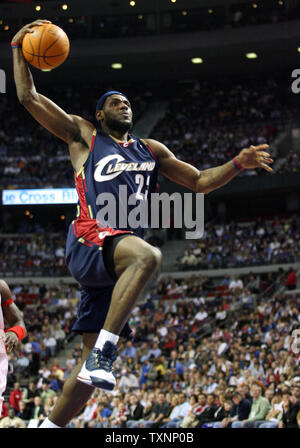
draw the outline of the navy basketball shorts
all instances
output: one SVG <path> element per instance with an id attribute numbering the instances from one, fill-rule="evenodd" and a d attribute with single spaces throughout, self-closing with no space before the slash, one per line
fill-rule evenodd
<path id="1" fill-rule="evenodd" d="M 78 308 L 77 315 L 77 319 L 71 331 L 79 333 L 99 333 L 103 326 L 110 306 L 112 294 L 117 278 L 114 271 L 113 253 L 119 240 L 133 234 L 132 232 L 120 232 L 111 236 L 106 236 L 103 241 L 103 246 L 97 244 L 97 240 L 87 240 L 83 238 L 77 238 L 73 231 L 72 225 L 70 225 L 67 239 L 66 250 L 66 263 L 70 272 L 73 277 L 82 287 L 81 298 Z M 126 338 L 130 338 L 131 330 L 127 321 L 120 335 Z"/>

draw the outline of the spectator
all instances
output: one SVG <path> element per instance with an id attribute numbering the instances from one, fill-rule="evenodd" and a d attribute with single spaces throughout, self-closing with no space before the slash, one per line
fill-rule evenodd
<path id="1" fill-rule="evenodd" d="M 293 268 L 291 267 L 288 272 L 288 275 L 285 282 L 285 286 L 286 286 L 288 290 L 292 290 L 296 289 L 297 283 L 297 276 Z"/>
<path id="2" fill-rule="evenodd" d="M 283 413 L 283 403 L 282 394 L 280 389 L 279 389 L 275 391 L 275 394 L 271 402 L 271 408 L 270 412 L 266 415 L 265 421 L 257 422 L 257 426 L 255 427 L 264 428 L 278 428 L 279 422 L 281 421 Z"/>
<path id="3" fill-rule="evenodd" d="M 243 290 L 244 286 L 243 282 L 239 276 L 237 275 L 234 280 L 231 281 L 229 285 L 229 289 L 231 290 L 233 294 L 237 296 L 241 294 Z"/>
<path id="4" fill-rule="evenodd" d="M 111 414 L 111 410 L 104 406 L 107 404 L 103 401 L 99 401 L 98 405 L 92 417 L 92 419 L 87 425 L 88 428 L 106 428 L 108 425 L 108 418 L 109 418 Z"/>
<path id="5" fill-rule="evenodd" d="M 126 347 L 123 351 L 121 355 L 122 357 L 126 357 L 135 358 L 136 354 L 136 348 L 133 346 L 131 341 L 129 341 L 126 343 Z"/>
<path id="6" fill-rule="evenodd" d="M 279 428 L 300 428 L 300 421 L 298 414 L 300 410 L 300 400 L 299 400 L 291 394 L 290 390 L 284 390 L 282 394 L 283 402 L 283 414 L 281 419 L 278 425 Z"/>
<path id="7" fill-rule="evenodd" d="M 128 392 L 139 387 L 139 381 L 137 376 L 133 372 L 129 372 L 126 368 L 121 371 L 121 378 L 119 379 L 118 386 L 119 389 Z"/>
<path id="8" fill-rule="evenodd" d="M 225 396 L 220 395 L 219 398 L 219 405 L 214 415 L 214 421 L 205 423 L 203 427 L 221 428 L 226 427 L 229 422 L 229 420 L 231 416 L 233 405 L 232 401 L 228 399 L 226 401 Z"/>
<path id="9" fill-rule="evenodd" d="M 18 412 L 20 410 L 19 407 L 19 402 L 21 401 L 22 397 L 22 393 L 21 391 L 19 382 L 17 382 L 14 384 L 14 388 L 9 397 L 9 401 L 13 408 L 15 412 Z"/>
<path id="10" fill-rule="evenodd" d="M 157 401 L 158 402 L 154 405 L 153 410 L 148 420 L 144 420 L 141 425 L 140 427 L 150 428 L 152 427 L 156 427 L 156 425 L 160 425 L 164 418 L 165 418 L 169 411 L 170 405 L 166 400 L 165 396 L 163 393 L 159 393 Z"/>
<path id="11" fill-rule="evenodd" d="M 132 422 L 135 422 L 141 419 L 142 419 L 143 415 L 144 408 L 142 404 L 138 400 L 136 394 L 131 394 L 129 400 L 128 412 L 126 426 L 127 428 L 131 428 Z"/>
<path id="12" fill-rule="evenodd" d="M 28 424 L 29 419 L 30 420 L 32 413 L 32 409 L 25 403 L 26 402 L 22 400 L 20 401 L 19 402 L 19 410 L 16 414 L 16 418 L 17 417 L 21 418 L 24 422 L 26 424 Z"/>
<path id="13" fill-rule="evenodd" d="M 271 409 L 269 401 L 264 397 L 262 395 L 262 388 L 259 386 L 254 384 L 251 390 L 253 398 L 253 402 L 251 408 L 248 418 L 242 421 L 234 421 L 231 426 L 233 428 L 255 428 L 258 421 L 264 420 Z"/>
<path id="14" fill-rule="evenodd" d="M 227 427 L 231 427 L 232 423 L 235 421 L 242 421 L 247 420 L 251 409 L 251 405 L 249 401 L 245 398 L 238 392 L 237 391 L 232 395 L 233 406 L 230 412 L 230 415 L 226 417 L 221 422 L 221 426 L 222 428 Z M 216 424 L 214 427 L 216 428 L 220 426 Z"/>
<path id="15" fill-rule="evenodd" d="M 0 420 L 0 428 L 26 428 L 26 426 L 22 418 L 16 416 L 15 414 L 15 410 L 12 408 L 8 410 L 8 415 Z"/>
<path id="16" fill-rule="evenodd" d="M 202 428 L 204 424 L 211 422 L 214 419 L 214 415 L 217 410 L 217 407 L 215 403 L 215 395 L 211 393 L 207 394 L 206 408 L 201 413 L 196 415 L 197 420 L 197 424 L 194 428 Z"/>
<path id="17" fill-rule="evenodd" d="M 128 418 L 128 414 L 129 414 L 125 404 L 123 401 L 120 401 L 119 405 L 118 406 L 118 411 L 116 414 L 115 419 L 111 420 L 110 428 L 126 428 L 126 423 Z"/>
<path id="18" fill-rule="evenodd" d="M 195 428 L 198 424 L 200 419 L 197 419 L 197 416 L 201 417 L 201 415 L 205 410 L 208 406 L 206 402 L 207 398 L 205 393 L 200 393 L 198 396 L 198 400 L 196 404 L 190 410 L 187 415 L 179 425 L 178 427 L 181 428 Z"/>
<path id="19" fill-rule="evenodd" d="M 37 421 L 41 415 L 44 419 L 45 417 L 45 415 L 44 406 L 43 406 L 41 397 L 37 396 L 35 396 L 34 399 L 34 405 L 31 417 L 31 419 L 35 420 L 36 424 L 37 422 Z"/>
<path id="20" fill-rule="evenodd" d="M 52 389 L 50 387 L 50 381 L 46 380 L 44 380 L 42 384 L 42 386 L 41 391 L 39 396 L 40 396 L 43 407 L 44 405 L 45 404 L 47 399 L 56 395 L 56 392 Z"/>
<path id="21" fill-rule="evenodd" d="M 197 397 L 193 394 L 188 402 L 186 394 L 182 392 L 172 398 L 175 398 L 174 402 L 174 406 L 169 416 L 162 420 L 164 424 L 160 427 L 167 428 L 172 428 L 179 427 L 180 424 L 189 413 L 190 411 L 197 402 Z"/>

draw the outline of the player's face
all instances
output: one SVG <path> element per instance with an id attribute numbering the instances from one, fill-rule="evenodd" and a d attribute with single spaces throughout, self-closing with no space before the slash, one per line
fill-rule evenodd
<path id="1" fill-rule="evenodd" d="M 129 131 L 132 127 L 132 116 L 133 116 L 130 102 L 124 97 L 120 95 L 113 95 L 108 97 L 106 101 L 102 110 L 102 119 L 105 124 L 111 129 L 116 130 L 120 132 L 125 132 Z"/>

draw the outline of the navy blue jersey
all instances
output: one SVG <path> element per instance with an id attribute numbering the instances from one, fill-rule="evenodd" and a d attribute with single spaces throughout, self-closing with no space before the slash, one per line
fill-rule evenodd
<path id="1" fill-rule="evenodd" d="M 78 237 L 84 237 L 92 242 L 96 237 L 98 245 L 105 235 L 105 231 L 111 229 L 110 234 L 119 233 L 119 231 L 131 231 L 142 238 L 145 230 L 141 227 L 132 229 L 129 222 L 124 228 L 124 215 L 128 216 L 131 210 L 137 207 L 140 201 L 150 198 L 150 194 L 156 191 L 158 163 L 156 157 L 149 146 L 143 141 L 131 135 L 128 143 L 123 143 L 101 131 L 95 131 L 88 158 L 80 170 L 74 174 L 75 184 L 79 199 L 78 205 L 77 218 L 72 224 L 74 234 Z M 98 214 L 108 203 L 102 201 L 102 205 L 99 204 L 99 198 L 104 198 L 104 193 L 110 193 L 115 198 L 116 222 L 110 222 L 107 214 L 104 218 L 109 220 L 103 224 Z M 137 199 L 134 205 L 127 204 L 130 196 Z M 123 221 L 119 223 L 121 215 Z M 111 232 L 112 228 L 117 232 Z M 97 236 L 99 232 L 103 234 Z"/>

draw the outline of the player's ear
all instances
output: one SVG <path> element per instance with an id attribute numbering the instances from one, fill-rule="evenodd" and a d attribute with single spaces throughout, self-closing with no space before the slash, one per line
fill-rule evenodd
<path id="1" fill-rule="evenodd" d="M 97 112 L 96 110 L 95 116 L 98 121 L 102 121 L 104 117 L 104 115 L 103 110 L 98 110 Z"/>

